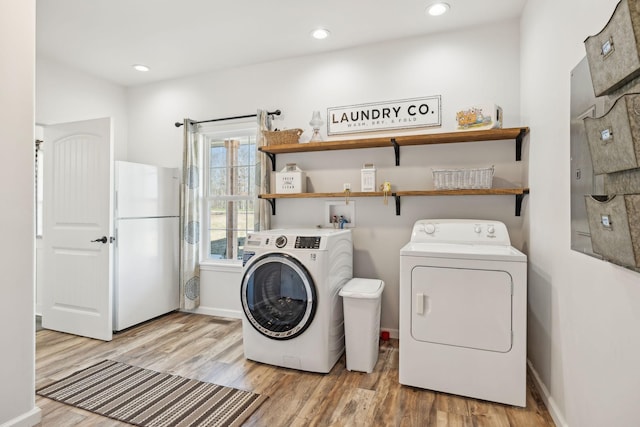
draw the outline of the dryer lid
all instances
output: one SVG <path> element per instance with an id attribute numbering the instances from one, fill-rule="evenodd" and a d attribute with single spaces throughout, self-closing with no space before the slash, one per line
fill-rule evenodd
<path id="1" fill-rule="evenodd" d="M 469 259 L 520 262 L 526 262 L 527 258 L 525 254 L 510 246 L 488 245 L 463 244 L 443 243 L 432 243 L 410 242 L 403 247 L 400 251 L 400 256 L 408 256 L 429 257 L 455 259 Z"/>

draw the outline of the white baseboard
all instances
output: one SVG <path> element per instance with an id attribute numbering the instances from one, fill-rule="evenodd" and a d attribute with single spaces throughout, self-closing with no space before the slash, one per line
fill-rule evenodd
<path id="1" fill-rule="evenodd" d="M 236 319 L 241 319 L 242 315 L 241 311 L 224 309 L 220 309 L 211 307 L 205 307 L 201 306 L 193 310 L 182 310 L 186 312 L 206 315 L 213 316 L 222 317 Z"/>
<path id="2" fill-rule="evenodd" d="M 0 427 L 32 427 L 41 422 L 41 410 L 39 407 L 35 406 L 32 410 L 0 425 Z"/>
<path id="3" fill-rule="evenodd" d="M 539 391 L 544 402 L 552 418 L 557 427 L 569 427 L 557 405 L 554 400 L 551 396 L 549 391 L 542 381 L 537 372 L 529 360 L 526 361 L 531 371 L 533 376 L 534 382 Z"/>

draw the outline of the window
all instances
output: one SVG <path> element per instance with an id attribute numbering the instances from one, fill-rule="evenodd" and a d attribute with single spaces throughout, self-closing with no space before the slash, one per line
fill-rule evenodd
<path id="1" fill-rule="evenodd" d="M 206 169 L 205 174 L 205 199 L 203 204 L 207 236 L 203 240 L 207 246 L 204 251 L 209 259 L 220 259 L 237 260 L 242 259 L 245 239 L 248 233 L 254 231 L 254 209 L 257 199 L 255 178 L 256 170 L 256 124 L 244 124 L 243 128 L 227 130 L 220 126 L 203 133 Z"/>

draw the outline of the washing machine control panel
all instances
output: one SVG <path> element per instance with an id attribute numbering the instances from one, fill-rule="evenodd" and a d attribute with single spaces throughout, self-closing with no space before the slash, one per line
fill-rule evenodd
<path id="1" fill-rule="evenodd" d="M 296 249 L 302 249 L 317 250 L 321 249 L 324 244 L 323 235 L 308 235 L 286 234 L 267 234 L 257 233 L 255 234 L 248 234 L 246 241 L 246 250 L 250 250 L 260 248 L 273 248 L 274 246 L 279 249 L 287 248 Z"/>
<path id="2" fill-rule="evenodd" d="M 321 237 L 319 236 L 296 236 L 295 249 L 319 249 L 320 245 Z"/>

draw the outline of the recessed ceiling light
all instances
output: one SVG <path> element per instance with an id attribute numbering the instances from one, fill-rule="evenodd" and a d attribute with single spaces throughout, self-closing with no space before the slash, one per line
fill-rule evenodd
<path id="1" fill-rule="evenodd" d="M 319 28 L 311 32 L 312 37 L 319 40 L 325 39 L 329 37 L 330 33 L 327 29 L 321 28 Z"/>
<path id="2" fill-rule="evenodd" d="M 438 16 L 442 15 L 447 12 L 450 8 L 449 4 L 440 2 L 439 3 L 435 3 L 427 7 L 427 13 L 432 16 Z"/>
<path id="3" fill-rule="evenodd" d="M 133 65 L 133 68 L 138 71 L 142 72 L 146 72 L 150 70 L 151 69 L 147 66 L 140 64 L 137 64 Z"/>

